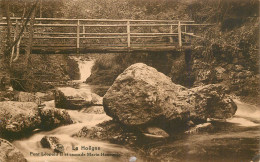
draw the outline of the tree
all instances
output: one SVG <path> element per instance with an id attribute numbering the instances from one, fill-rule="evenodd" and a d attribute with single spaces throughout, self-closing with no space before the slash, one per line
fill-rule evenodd
<path id="1" fill-rule="evenodd" d="M 22 22 L 21 26 L 22 26 L 20 31 L 17 37 L 13 42 L 11 39 L 11 33 L 12 27 L 11 23 L 9 5 L 9 1 L 3 0 L 4 9 L 7 23 L 7 33 L 6 37 L 7 41 L 6 44 L 6 48 L 4 52 L 4 62 L 7 63 L 5 64 L 10 63 L 9 66 L 10 69 L 11 64 L 13 61 L 13 57 L 11 57 L 13 47 L 17 45 L 17 44 L 20 40 L 28 23 L 30 22 L 29 31 L 29 40 L 27 46 L 25 63 L 27 66 L 28 62 L 29 56 L 31 52 L 32 43 L 33 35 L 33 28 L 35 17 L 36 8 L 39 1 L 40 0 L 35 0 L 34 4 L 32 6 L 29 10 L 27 14 L 26 19 L 24 22 L 22 16 Z M 17 56 L 15 59 L 17 60 Z M 16 31 L 17 33 L 19 32 L 17 31 Z"/>

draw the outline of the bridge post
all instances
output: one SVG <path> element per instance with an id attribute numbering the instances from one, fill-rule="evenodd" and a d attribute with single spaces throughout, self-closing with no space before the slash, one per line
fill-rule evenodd
<path id="1" fill-rule="evenodd" d="M 170 34 L 174 33 L 173 32 L 173 25 L 171 25 L 170 28 Z M 172 45 L 173 41 L 173 36 L 171 34 L 170 38 L 170 42 Z"/>
<path id="2" fill-rule="evenodd" d="M 83 35 L 84 33 L 83 37 L 85 37 L 85 25 L 83 25 Z"/>
<path id="3" fill-rule="evenodd" d="M 77 24 L 77 42 L 76 40 L 77 46 L 76 45 L 77 50 L 77 53 L 79 53 L 80 39 L 80 22 L 78 19 Z"/>
<path id="4" fill-rule="evenodd" d="M 131 46 L 131 42 L 129 41 L 131 41 L 130 32 L 130 21 L 127 21 L 127 38 L 128 48 L 129 50 Z"/>
<path id="5" fill-rule="evenodd" d="M 182 47 L 182 38 L 181 27 L 181 23 L 182 22 L 178 21 L 178 37 L 179 47 Z"/>

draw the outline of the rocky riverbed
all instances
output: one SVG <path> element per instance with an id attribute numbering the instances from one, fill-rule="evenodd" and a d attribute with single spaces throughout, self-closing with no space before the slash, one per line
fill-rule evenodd
<path id="1" fill-rule="evenodd" d="M 1 153 L 0 160 L 5 161 L 18 159 L 32 161 L 86 161 L 112 161 L 127 161 L 131 158 L 136 158 L 140 161 L 210 161 L 251 160 L 258 154 L 259 139 L 260 109 L 233 99 L 225 93 L 226 89 L 222 86 L 213 84 L 189 89 L 173 83 L 169 78 L 155 69 L 144 64 L 137 63 L 131 66 L 118 76 L 103 98 L 91 92 L 91 87 L 77 81 L 79 85 L 77 89 L 70 87 L 63 87 L 57 88 L 50 93 L 42 94 L 19 93 L 11 96 L 13 101 L 2 101 L 0 105 L 1 128 L 1 137 L 13 141 L 11 145 L 7 140 L 5 145 L 0 145 Z M 14 153 L 2 152 L 8 146 Z M 85 68 L 91 68 L 87 59 Z"/>

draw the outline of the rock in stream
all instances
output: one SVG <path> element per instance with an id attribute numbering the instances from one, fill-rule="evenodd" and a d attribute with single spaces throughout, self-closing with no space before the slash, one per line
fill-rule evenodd
<path id="1" fill-rule="evenodd" d="M 171 130 L 183 123 L 191 121 L 195 122 L 195 124 L 199 123 L 206 122 L 207 118 L 216 118 L 223 119 L 232 117 L 235 114 L 237 107 L 231 98 L 225 94 L 225 88 L 220 85 L 212 85 L 214 84 L 189 89 L 177 84 L 173 83 L 170 78 L 153 68 L 142 63 L 137 63 L 127 68 L 124 72 L 120 74 L 104 96 L 103 101 L 104 109 L 107 115 L 108 115 L 117 121 L 128 126 L 144 126 L 155 125 L 159 123 L 163 125 L 170 123 Z"/>
<path id="2" fill-rule="evenodd" d="M 58 88 L 55 92 L 55 107 L 59 108 L 70 109 L 79 109 L 93 105 L 102 105 L 102 98 L 99 96 L 93 93 L 87 92 L 84 90 L 67 87 L 65 88 Z"/>
<path id="3" fill-rule="evenodd" d="M 0 138 L 0 161 L 3 162 L 27 162 L 27 161 L 22 153 L 15 147 L 9 142 L 6 140 Z"/>

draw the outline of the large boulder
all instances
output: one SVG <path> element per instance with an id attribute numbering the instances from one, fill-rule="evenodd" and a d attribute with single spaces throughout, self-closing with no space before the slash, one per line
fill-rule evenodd
<path id="1" fill-rule="evenodd" d="M 27 162 L 27 160 L 25 159 L 23 154 L 9 142 L 6 140 L 0 138 L 0 161 L 3 162 Z"/>
<path id="2" fill-rule="evenodd" d="M 83 89 L 77 89 L 69 87 L 65 87 L 67 88 L 58 88 L 55 92 L 55 107 L 59 108 L 72 109 L 79 109 L 93 105 L 98 104 L 100 105 L 102 100 L 103 99 L 99 96 L 95 94 L 88 92 L 87 92 Z"/>
<path id="3" fill-rule="evenodd" d="M 1 134 L 9 133 L 12 134 L 16 134 L 18 135 L 25 132 L 30 131 L 34 129 L 40 124 L 41 120 L 40 116 L 38 114 L 38 106 L 36 103 L 30 102 L 26 102 L 6 101 L 2 101 L 4 102 L 0 102 L 0 130 Z"/>
<path id="4" fill-rule="evenodd" d="M 237 107 L 233 100 L 228 96 L 226 94 L 226 89 L 222 85 L 216 84 L 209 84 L 211 85 L 202 86 L 190 89 L 191 93 L 192 92 L 190 96 L 193 101 L 195 101 L 192 105 L 194 106 L 197 112 L 197 115 L 201 115 L 205 116 L 202 118 L 224 119 L 232 117 L 235 113 L 237 109 Z"/>
<path id="5" fill-rule="evenodd" d="M 170 122 L 177 123 L 184 123 L 191 120 L 197 122 L 206 121 L 207 118 L 227 118 L 233 116 L 236 110 L 236 106 L 232 100 L 226 95 L 223 87 L 219 85 L 209 85 L 192 89 L 188 89 L 180 85 L 174 84 L 169 77 L 159 72 L 154 68 L 148 66 L 142 63 L 138 63 L 129 67 L 121 74 L 117 78 L 113 84 L 109 89 L 103 98 L 103 103 L 105 112 L 114 119 L 128 126 L 142 126 L 153 123 L 159 123 L 161 122 L 166 123 Z"/>
<path id="6" fill-rule="evenodd" d="M 39 110 L 39 114 L 41 118 L 42 121 L 40 126 L 41 128 L 46 130 L 55 128 L 59 126 L 66 125 L 74 123 L 73 122 L 70 116 L 66 110 L 63 110 L 51 107 L 45 107 Z"/>

